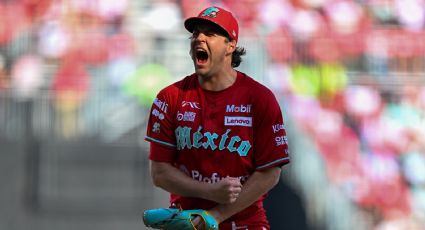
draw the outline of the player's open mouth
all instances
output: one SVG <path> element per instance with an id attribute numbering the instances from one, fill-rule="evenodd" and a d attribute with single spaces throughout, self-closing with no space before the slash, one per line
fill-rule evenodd
<path id="1" fill-rule="evenodd" d="M 206 63 L 208 60 L 209 55 L 208 54 L 205 50 L 201 49 L 196 49 L 195 55 L 196 61 L 197 63 L 202 64 Z"/>

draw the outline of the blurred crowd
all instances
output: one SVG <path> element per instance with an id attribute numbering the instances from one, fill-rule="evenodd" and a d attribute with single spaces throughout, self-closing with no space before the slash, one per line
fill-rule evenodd
<path id="1" fill-rule="evenodd" d="M 352 203 L 356 205 L 367 220 L 368 229 L 424 229 L 425 214 L 425 128 L 425 88 L 416 86 L 401 86 L 398 92 L 380 90 L 379 86 L 372 84 L 366 85 L 349 85 L 334 95 L 332 99 L 325 100 L 297 93 L 287 95 L 288 101 L 288 111 L 295 120 L 298 127 L 302 129 L 306 136 L 312 137 L 315 144 L 319 151 L 325 167 L 325 173 L 331 185 L 337 187 Z"/>
<path id="2" fill-rule="evenodd" d="M 162 0 L 156 1 L 104 0 L 0 0 L 0 92 L 10 92 L 19 100 L 29 100 L 42 91 L 48 91 L 52 99 L 52 105 L 59 116 L 62 136 L 69 137 L 78 134 L 78 109 L 107 97 L 116 104 L 119 99 L 125 106 L 129 97 L 137 97 L 142 105 L 148 106 L 159 88 L 172 78 L 175 66 L 169 66 L 161 62 L 175 50 L 182 49 L 177 43 L 169 44 L 165 40 L 175 34 L 185 34 L 181 23 L 184 18 L 191 16 L 210 5 L 220 5 L 234 12 L 240 23 L 242 39 L 248 37 L 263 45 L 264 53 L 258 53 L 256 59 L 266 59 L 267 64 L 263 73 L 265 82 L 288 104 L 288 112 L 305 135 L 312 138 L 321 154 L 331 184 L 339 188 L 369 219 L 370 229 L 389 229 L 388 225 L 401 227 L 397 229 L 425 229 L 425 103 L 425 1 L 421 0 Z M 142 58 L 152 53 L 159 57 L 151 61 Z M 112 105 L 109 110 L 102 107 L 108 113 L 117 109 Z M 184 71 L 188 74 L 192 71 L 189 65 Z M 187 45 L 182 53 L 188 54 Z"/>
<path id="3" fill-rule="evenodd" d="M 39 1 L 20 0 L 16 1 L 0 1 L 0 47 L 2 76 L 1 83 L 2 88 L 33 88 L 48 85 L 55 90 L 62 91 L 67 87 L 78 92 L 82 93 L 87 90 L 88 79 L 87 66 L 107 63 L 132 54 L 134 49 L 132 37 L 122 29 L 127 10 L 128 1 L 67 1 L 45 0 Z M 45 73 L 43 65 L 56 64 L 60 67 L 51 77 Z"/>
<path id="4" fill-rule="evenodd" d="M 84 94 L 89 84 L 89 74 L 83 72 L 89 66 L 104 65 L 105 68 L 118 66 L 127 72 L 133 71 L 128 60 L 124 65 L 123 60 L 136 59 L 143 44 L 136 38 L 138 33 L 155 33 L 159 37 L 169 37 L 171 32 L 182 31 L 180 23 L 185 18 L 212 4 L 219 5 L 231 9 L 240 20 L 242 36 L 263 39 L 267 50 L 267 57 L 273 69 L 283 65 L 306 65 L 339 64 L 349 71 L 365 72 L 385 79 L 389 75 L 395 72 L 419 74 L 424 71 L 425 35 L 424 25 L 425 19 L 425 3 L 421 0 L 245 0 L 241 1 L 219 0 L 177 0 L 141 1 L 137 6 L 141 9 L 131 9 L 132 1 L 46 0 L 37 1 L 31 0 L 0 1 L 0 88 L 36 88 L 43 85 L 60 91 L 67 87 Z M 41 66 L 53 63 L 63 67 L 55 73 L 46 74 Z M 130 10 L 139 11 L 140 20 L 130 20 Z M 129 25 L 137 28 L 132 31 L 128 30 L 129 24 L 142 23 L 146 29 L 137 31 L 138 25 Z M 120 81 L 126 74 L 111 77 L 110 82 Z M 60 75 L 74 74 L 79 77 L 65 80 Z M 67 68 L 78 64 L 83 68 Z M 25 69 L 33 70 L 21 73 Z"/>

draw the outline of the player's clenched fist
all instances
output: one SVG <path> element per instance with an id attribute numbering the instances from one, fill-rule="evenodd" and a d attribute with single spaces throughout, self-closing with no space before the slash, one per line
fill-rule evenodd
<path id="1" fill-rule="evenodd" d="M 212 188 L 209 195 L 211 200 L 221 204 L 226 204 L 235 202 L 239 195 L 242 190 L 242 185 L 239 178 L 231 177 L 226 177 L 216 183 L 212 184 Z"/>

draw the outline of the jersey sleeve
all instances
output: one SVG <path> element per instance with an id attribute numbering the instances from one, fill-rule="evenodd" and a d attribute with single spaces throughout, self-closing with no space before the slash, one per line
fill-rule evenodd
<path id="1" fill-rule="evenodd" d="M 176 107 L 174 102 L 175 98 L 169 87 L 161 91 L 154 100 L 150 112 L 147 127 L 146 133 L 145 140 L 150 142 L 151 146 L 156 144 L 157 148 L 150 148 L 150 152 L 149 157 L 151 160 L 160 161 L 171 162 L 175 157 L 176 141 L 174 133 L 174 118 L 173 114 L 175 113 L 174 108 Z M 175 151 L 152 151 L 154 150 L 163 149 L 164 147 Z"/>
<path id="2" fill-rule="evenodd" d="M 282 113 L 279 105 L 275 97 L 270 90 L 261 97 L 257 97 L 259 102 L 255 104 L 254 131 L 254 144 L 255 170 L 264 170 L 268 168 L 285 165 L 290 162 L 288 147 L 288 143 L 285 126 Z"/>

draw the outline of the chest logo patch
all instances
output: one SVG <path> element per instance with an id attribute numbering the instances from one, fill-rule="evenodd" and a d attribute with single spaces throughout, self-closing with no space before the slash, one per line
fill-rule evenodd
<path id="1" fill-rule="evenodd" d="M 201 103 L 195 102 L 183 101 L 182 103 L 182 107 L 186 107 L 188 106 L 193 109 L 201 109 L 200 104 Z"/>
<path id="2" fill-rule="evenodd" d="M 188 121 L 192 122 L 194 121 L 196 117 L 196 113 L 194 112 L 189 112 L 187 111 L 183 113 L 181 112 L 177 112 L 177 120 L 180 121 Z"/>
<path id="3" fill-rule="evenodd" d="M 226 112 L 229 113 L 251 113 L 251 109 L 252 105 L 250 104 L 243 104 L 239 105 L 231 104 L 226 106 Z"/>
<path id="4" fill-rule="evenodd" d="M 234 116 L 225 116 L 224 119 L 224 125 L 227 126 L 239 126 L 252 127 L 252 117 Z"/>

